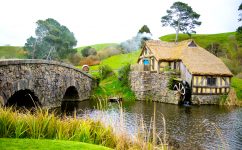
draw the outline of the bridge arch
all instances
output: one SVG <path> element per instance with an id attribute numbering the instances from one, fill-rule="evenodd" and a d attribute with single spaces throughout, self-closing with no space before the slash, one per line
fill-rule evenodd
<path id="1" fill-rule="evenodd" d="M 76 102 L 79 101 L 80 97 L 78 93 L 78 91 L 76 87 L 74 86 L 69 86 L 66 90 L 63 97 L 61 104 L 61 111 L 64 112 L 70 112 L 74 111 L 75 108 L 76 110 L 77 105 L 76 107 Z"/>
<path id="2" fill-rule="evenodd" d="M 21 90 L 17 91 L 8 99 L 6 104 L 4 105 L 7 106 L 11 106 L 24 107 L 29 108 L 34 107 L 41 106 L 39 99 L 35 94 L 34 92 L 28 89 L 24 89 L 26 90 Z"/>
<path id="3" fill-rule="evenodd" d="M 76 87 L 74 86 L 69 86 L 66 90 L 63 97 L 63 101 L 79 101 L 80 97 L 78 93 L 78 91 Z"/>

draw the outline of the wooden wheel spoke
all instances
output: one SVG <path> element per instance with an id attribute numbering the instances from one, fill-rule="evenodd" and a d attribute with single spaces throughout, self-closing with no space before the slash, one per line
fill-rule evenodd
<path id="1" fill-rule="evenodd" d="M 176 90 L 178 90 L 178 88 L 176 84 L 173 89 Z"/>

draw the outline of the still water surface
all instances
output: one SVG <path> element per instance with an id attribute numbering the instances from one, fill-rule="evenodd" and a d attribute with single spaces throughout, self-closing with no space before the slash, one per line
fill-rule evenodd
<path id="1" fill-rule="evenodd" d="M 181 149 L 238 149 L 242 149 L 242 108 L 230 108 L 219 106 L 212 105 L 206 106 L 189 106 L 189 107 L 160 103 L 156 103 L 156 112 L 157 120 L 156 125 L 158 131 L 163 131 L 163 124 L 162 122 L 161 113 L 165 116 L 167 129 L 167 132 L 170 138 L 179 143 Z M 123 107 L 125 112 L 124 114 L 125 125 L 130 135 L 134 134 L 136 132 L 137 120 L 144 119 L 145 124 L 149 127 L 151 119 L 154 113 L 154 103 L 150 102 L 137 101 L 130 103 L 123 103 Z M 95 101 L 84 101 L 78 103 L 78 111 L 78 115 L 81 117 L 89 116 L 95 118 L 100 115 L 101 112 L 95 109 L 96 105 Z M 117 128 L 120 123 L 119 117 L 120 113 L 118 105 L 115 103 L 108 103 L 111 107 L 105 111 L 105 115 L 104 120 L 107 124 L 111 124 Z M 103 117 L 103 113 L 101 116 Z"/>

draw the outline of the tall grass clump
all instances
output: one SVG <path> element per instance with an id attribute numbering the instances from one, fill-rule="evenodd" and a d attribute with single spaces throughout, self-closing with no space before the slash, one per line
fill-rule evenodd
<path id="1" fill-rule="evenodd" d="M 0 108 L 0 138 L 21 138 L 44 139 L 52 139 L 67 140 L 78 141 L 95 144 L 101 145 L 113 148 L 115 148 L 117 142 L 117 138 L 110 127 L 106 127 L 99 122 L 101 121 L 94 121 L 89 118 L 83 119 L 79 119 L 71 118 L 63 119 L 56 117 L 53 113 L 49 113 L 48 110 L 37 110 L 36 112 L 32 113 L 26 110 L 25 113 L 21 113 L 21 112 L 12 108 Z"/>
<path id="2" fill-rule="evenodd" d="M 129 78 L 130 68 L 130 64 L 127 64 L 125 65 L 118 70 L 118 77 L 122 85 L 129 85 L 130 86 Z"/>
<path id="3" fill-rule="evenodd" d="M 114 73 L 111 67 L 107 65 L 101 65 L 101 67 L 100 65 L 98 69 L 99 75 L 101 79 L 102 80 L 114 74 Z"/>

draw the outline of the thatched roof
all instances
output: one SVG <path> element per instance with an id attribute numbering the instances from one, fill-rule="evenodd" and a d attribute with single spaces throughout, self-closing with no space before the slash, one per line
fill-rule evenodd
<path id="1" fill-rule="evenodd" d="M 188 40 L 180 42 L 174 43 L 176 42 L 166 42 L 158 40 L 150 40 L 145 42 L 145 46 L 144 47 L 149 49 L 154 55 L 154 56 L 157 60 L 170 61 L 181 60 L 191 74 L 198 75 L 217 75 L 228 76 L 232 76 L 232 74 L 230 71 L 222 61 L 217 57 L 206 50 L 199 46 L 192 40 Z"/>

